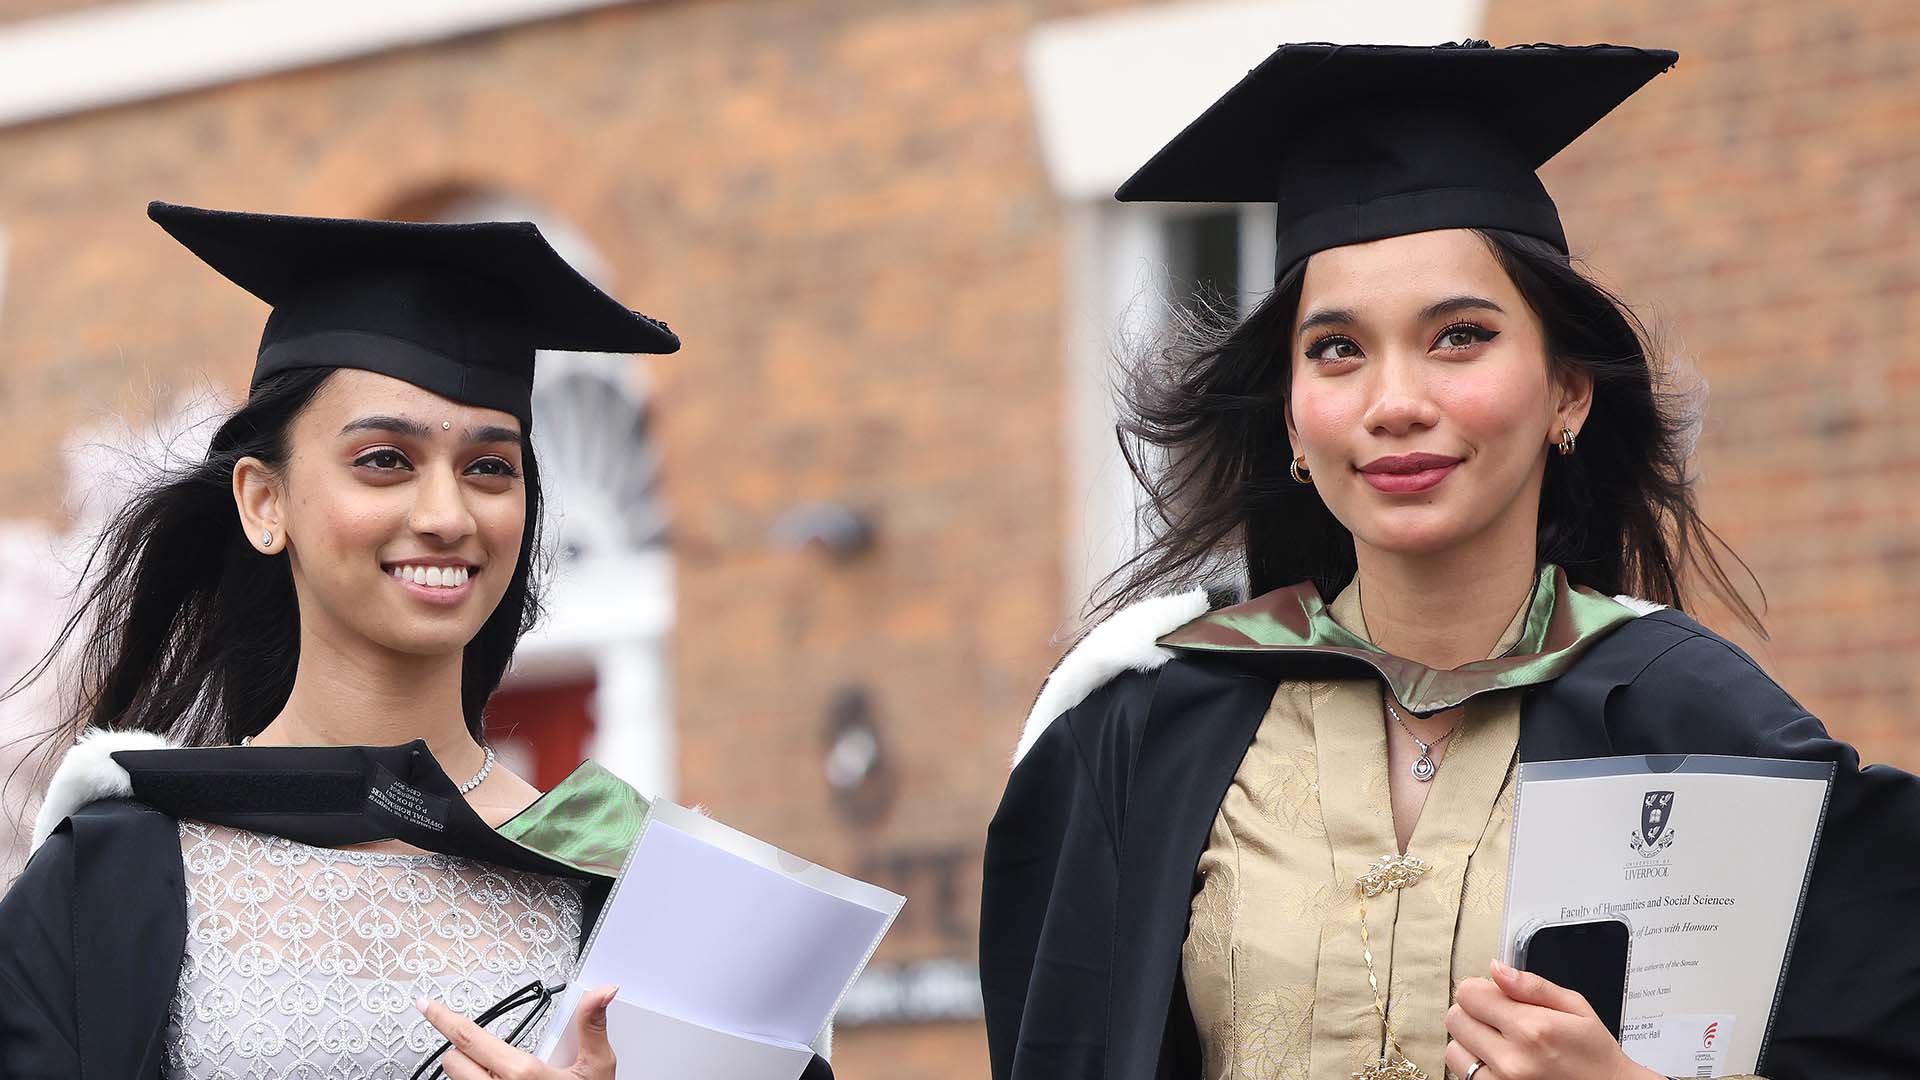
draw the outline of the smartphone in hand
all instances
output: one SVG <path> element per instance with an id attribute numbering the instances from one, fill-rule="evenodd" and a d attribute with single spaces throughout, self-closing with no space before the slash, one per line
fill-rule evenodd
<path id="1" fill-rule="evenodd" d="M 1620 1037 L 1630 954 L 1630 928 L 1623 918 L 1608 917 L 1590 920 L 1540 924 L 1523 929 L 1516 944 L 1514 966 L 1539 975 L 1556 984 L 1581 993 L 1617 1041 Z"/>

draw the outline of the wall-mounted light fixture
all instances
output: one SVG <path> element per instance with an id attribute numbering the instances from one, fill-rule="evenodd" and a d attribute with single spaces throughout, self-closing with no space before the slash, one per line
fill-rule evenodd
<path id="1" fill-rule="evenodd" d="M 769 539 L 777 546 L 788 549 L 817 548 L 837 562 L 847 561 L 871 549 L 875 541 L 876 530 L 870 512 L 834 502 L 817 502 L 798 505 L 782 513 L 772 526 Z"/>
<path id="2" fill-rule="evenodd" d="M 853 684 L 836 689 L 827 706 L 822 770 L 836 807 L 850 823 L 863 826 L 875 824 L 885 816 L 892 803 L 895 783 L 883 740 L 867 689 Z"/>

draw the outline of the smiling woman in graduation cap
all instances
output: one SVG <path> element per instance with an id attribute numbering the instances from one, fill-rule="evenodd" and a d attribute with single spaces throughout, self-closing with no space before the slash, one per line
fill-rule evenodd
<path id="1" fill-rule="evenodd" d="M 138 495 L 103 538 L 83 607 L 60 640 L 81 633 L 73 747 L 56 770 L 34 829 L 32 858 L 0 906 L 0 1077 L 24 1078 L 405 1077 L 447 1037 L 457 1046 L 435 1062 L 454 1078 L 616 1075 L 603 1023 L 612 987 L 588 992 L 571 1021 L 546 1015 L 647 811 L 639 793 L 589 761 L 544 795 L 499 763 L 485 740 L 483 710 L 536 612 L 541 481 L 529 436 L 535 350 L 672 353 L 680 343 L 664 324 L 629 310 L 576 273 L 529 223 L 431 224 L 223 212 L 154 202 L 148 214 L 195 255 L 271 306 L 247 401 L 219 427 L 204 461 Z M 581 1060 L 563 1073 L 525 1053 L 548 1021 L 580 1026 Z M 817 1056 L 808 1075 L 831 1075 Z"/>
<path id="2" fill-rule="evenodd" d="M 1741 651 L 1682 612 L 1682 576 L 1699 575 L 1738 615 L 1758 623 L 1718 566 L 1688 483 L 1689 415 L 1663 388 L 1634 316 L 1573 268 L 1556 208 L 1535 174 L 1538 167 L 1677 59 L 1673 52 L 1609 46 L 1492 48 L 1477 42 L 1435 48 L 1283 45 L 1121 187 L 1121 200 L 1278 203 L 1277 283 L 1248 317 L 1183 329 L 1132 371 L 1120 426 L 1153 510 L 1150 543 L 1116 578 L 1102 621 L 1061 661 L 1034 704 L 985 850 L 981 975 L 995 1080 L 1438 1080 L 1616 1080 L 1653 1075 L 1629 1060 L 1579 995 L 1497 964 L 1517 761 L 1700 752 L 1835 762 L 1830 809 L 1776 1014 L 1737 1019 L 1772 1026 L 1762 1071 L 1785 1077 L 1920 1077 L 1920 938 L 1906 932 L 1920 899 L 1920 780 L 1894 769 L 1867 767 Z M 1197 585 L 1224 568 L 1251 598 L 1217 607 Z"/>

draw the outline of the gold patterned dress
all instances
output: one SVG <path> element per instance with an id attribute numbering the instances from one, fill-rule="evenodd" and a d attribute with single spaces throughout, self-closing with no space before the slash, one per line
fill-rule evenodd
<path id="1" fill-rule="evenodd" d="M 1201 880 L 1183 949 L 1183 978 L 1200 1039 L 1206 1080 L 1346 1080 L 1388 1052 L 1363 955 L 1358 880 L 1380 857 L 1398 853 L 1387 774 L 1388 722 L 1381 683 L 1373 678 L 1282 682 L 1222 802 L 1198 867 Z M 1435 778 L 1406 852 L 1431 866 L 1415 883 L 1364 901 L 1373 966 L 1401 1053 L 1433 1079 L 1444 1077 L 1445 1018 L 1457 980 L 1485 974 L 1498 949 L 1504 903 L 1522 690 L 1510 688 L 1471 697 Z M 1356 585 L 1350 584 L 1327 609 L 1343 627 L 1366 638 Z M 1490 655 L 1507 653 L 1523 635 L 1529 609 L 1523 604 Z"/>

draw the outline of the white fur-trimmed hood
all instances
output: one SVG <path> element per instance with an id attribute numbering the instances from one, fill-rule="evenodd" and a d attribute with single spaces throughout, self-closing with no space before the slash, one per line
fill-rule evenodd
<path id="1" fill-rule="evenodd" d="M 56 770 L 37 815 L 31 836 L 31 850 L 36 850 L 66 818 L 94 801 L 132 795 L 132 788 L 129 773 L 111 759 L 111 753 L 123 750 L 173 749 L 174 744 L 162 735 L 143 731 L 92 730 L 86 733 L 66 752 Z"/>
<path id="2" fill-rule="evenodd" d="M 1057 716 L 1080 703 L 1101 686 L 1125 671 L 1149 672 L 1165 664 L 1174 654 L 1156 643 L 1157 639 L 1204 615 L 1210 609 L 1204 588 L 1136 601 L 1099 623 L 1063 658 L 1045 682 L 1029 714 L 1012 760 L 1016 766 Z"/>

